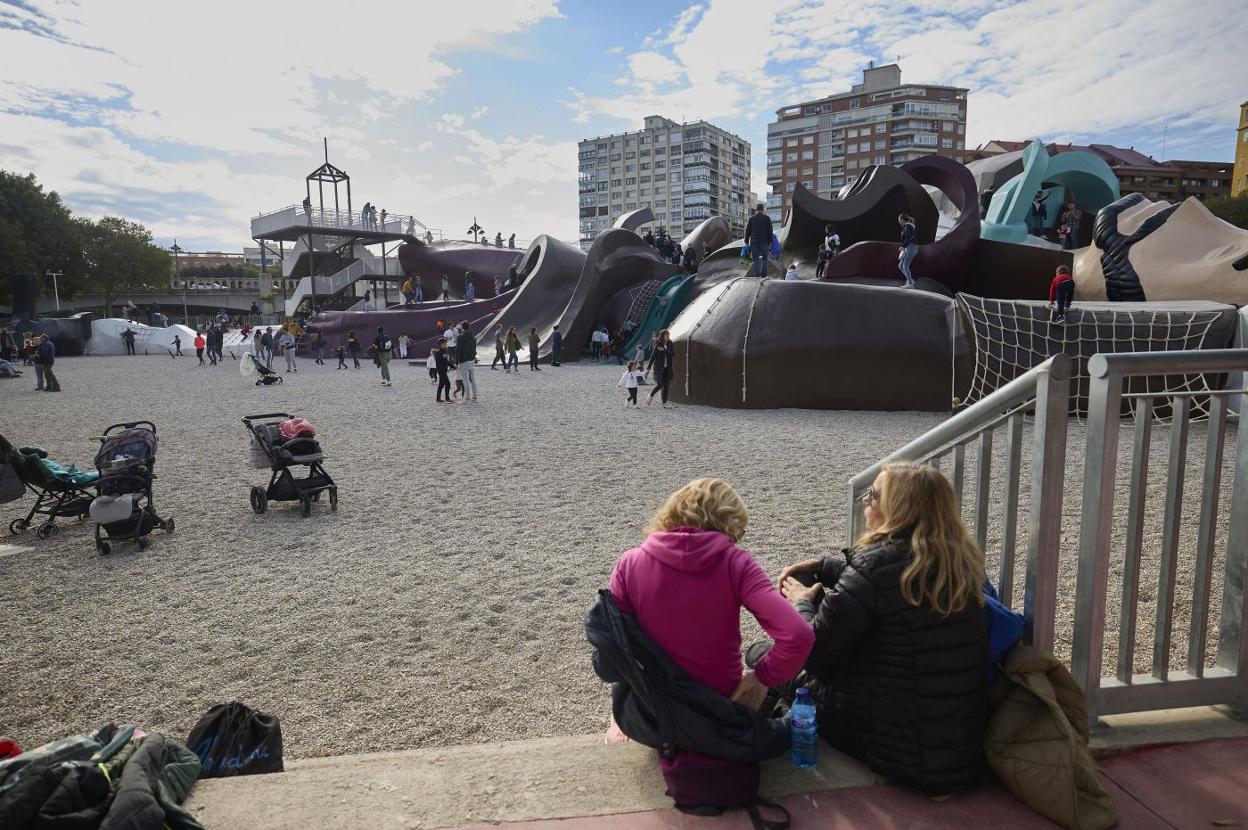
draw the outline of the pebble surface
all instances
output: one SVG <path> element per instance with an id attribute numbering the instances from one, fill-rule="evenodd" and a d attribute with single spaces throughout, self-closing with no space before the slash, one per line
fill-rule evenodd
<path id="1" fill-rule="evenodd" d="M 115 720 L 184 737 L 201 714 L 216 703 L 238 700 L 281 717 L 287 756 L 305 757 L 584 733 L 606 728 L 609 691 L 593 674 L 581 621 L 620 553 L 639 542 L 642 528 L 670 492 L 695 476 L 719 475 L 736 485 L 752 512 L 744 544 L 773 575 L 790 562 L 837 550 L 846 543 L 846 479 L 943 420 L 941 413 L 662 408 L 625 406 L 618 366 L 581 363 L 510 375 L 478 366 L 479 403 L 437 405 L 425 368 L 392 361 L 393 387 L 382 387 L 376 368 L 339 370 L 303 359 L 282 385 L 256 387 L 228 356 L 222 366 L 200 368 L 192 355 L 174 360 L 164 356 L 67 358 L 56 364 L 64 393 L 34 393 L 33 374 L 0 383 L 0 430 L 16 444 L 42 446 L 61 462 L 92 467 L 98 433 L 110 423 L 147 418 L 158 426 L 156 508 L 177 520 L 173 536 L 155 531 L 145 552 L 123 542 L 107 558 L 96 555 L 89 522 L 60 521 L 61 533 L 42 541 L 29 532 L 2 539 L 24 549 L 1 557 L 0 733 L 28 746 Z M 341 500 L 336 514 L 322 501 L 305 520 L 292 502 L 256 516 L 247 504 L 250 486 L 267 483 L 268 471 L 251 467 L 242 415 L 281 411 L 315 423 Z M 1074 559 L 1062 562 L 1059 631 L 1073 614 Z M 1073 427 L 1070 480 L 1080 473 L 1081 428 Z M 30 507 L 29 498 L 0 506 L 4 526 Z M 995 489 L 988 562 L 994 565 L 1000 492 Z M 1078 504 L 1068 505 L 1064 538 L 1076 538 Z M 747 614 L 742 629 L 747 644 L 758 632 Z"/>

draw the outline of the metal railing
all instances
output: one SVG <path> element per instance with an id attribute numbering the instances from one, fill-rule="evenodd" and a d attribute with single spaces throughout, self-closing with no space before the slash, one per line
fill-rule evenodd
<path id="1" fill-rule="evenodd" d="M 1011 605 L 1015 575 L 1020 481 L 1022 470 L 1024 415 L 1034 410 L 1029 514 L 1024 582 L 1024 614 L 1027 637 L 1041 648 L 1052 650 L 1055 624 L 1061 509 L 1064 479 L 1071 362 L 1065 355 L 1055 355 L 849 480 L 849 545 L 865 528 L 861 500 L 886 462 L 897 460 L 912 460 L 949 465 L 949 475 L 961 507 L 965 469 L 965 452 L 967 445 L 978 444 L 977 476 L 974 497 L 973 534 L 981 549 L 986 545 L 993 471 L 994 432 L 1003 428 L 1005 436 L 1003 527 L 997 583 L 1002 602 Z"/>
<path id="2" fill-rule="evenodd" d="M 1248 431 L 1239 423 L 1229 507 L 1215 665 L 1206 669 L 1213 565 L 1218 542 L 1224 456 L 1230 397 L 1243 397 L 1244 390 L 1129 392 L 1131 378 L 1194 373 L 1228 373 L 1248 369 L 1248 349 L 1098 354 L 1088 362 L 1090 381 L 1086 462 L 1083 489 L 1071 670 L 1087 694 L 1089 716 L 1156 709 L 1243 702 L 1248 695 L 1248 640 L 1243 631 L 1246 607 L 1245 577 L 1248 572 Z M 1139 600 L 1154 409 L 1159 401 L 1171 411 L 1150 674 L 1135 675 L 1137 613 Z M 1134 418 L 1116 663 L 1112 676 L 1104 676 L 1102 665 L 1115 514 L 1116 478 L 1120 466 L 1119 437 L 1124 403 L 1130 404 Z M 1182 529 L 1189 429 L 1193 400 L 1208 399 L 1208 415 L 1194 558 L 1181 560 L 1180 535 Z M 1191 597 L 1185 670 L 1170 671 L 1178 578 L 1191 576 Z"/>
<path id="3" fill-rule="evenodd" d="M 383 223 L 379 211 L 375 219 L 371 214 L 367 216 L 361 211 L 317 207 L 307 208 L 301 204 L 288 206 L 255 216 L 251 219 L 253 235 L 293 226 L 308 226 L 316 230 L 337 229 L 348 231 L 369 231 L 411 235 L 424 238 L 428 232 L 439 242 L 443 239 L 443 230 L 428 227 L 412 215 L 387 214 Z"/>

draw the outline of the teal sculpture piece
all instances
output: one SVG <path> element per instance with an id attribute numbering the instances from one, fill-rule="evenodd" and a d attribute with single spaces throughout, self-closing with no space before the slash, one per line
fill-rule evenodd
<path id="1" fill-rule="evenodd" d="M 1119 199 L 1119 183 L 1113 171 L 1105 161 L 1092 153 L 1077 151 L 1049 156 L 1042 143 L 1036 139 L 1023 151 L 1024 169 L 994 194 L 981 229 L 981 238 L 1014 243 L 1024 242 L 1031 231 L 1030 207 L 1036 192 L 1045 192 L 1047 211 L 1044 228 L 1051 228 L 1058 222 L 1061 207 L 1068 198 L 1073 198 L 1081 210 L 1093 213 Z"/>

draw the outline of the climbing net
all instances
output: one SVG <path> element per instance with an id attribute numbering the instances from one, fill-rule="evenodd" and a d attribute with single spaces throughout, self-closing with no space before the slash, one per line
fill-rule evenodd
<path id="1" fill-rule="evenodd" d="M 1082 308 L 1073 305 L 1067 312 L 1065 324 L 1050 323 L 1050 310 L 1044 302 L 988 299 L 960 293 L 957 298 L 973 332 L 975 356 L 974 371 L 965 403 L 980 400 L 1055 354 L 1063 353 L 1072 358 L 1072 413 L 1081 418 L 1087 414 L 1089 382 L 1086 363 L 1095 354 L 1149 351 L 1195 350 L 1204 348 L 1210 330 L 1223 312 L 1206 311 Z M 1200 373 L 1127 378 L 1124 393 L 1148 393 L 1162 398 L 1179 392 L 1209 392 L 1211 377 Z M 1192 400 L 1191 417 L 1207 417 L 1210 398 L 1198 394 Z M 1158 418 L 1168 417 L 1168 407 L 1158 407 L 1153 411 Z"/>
<path id="2" fill-rule="evenodd" d="M 630 307 L 625 319 L 636 326 L 640 323 L 652 298 L 661 284 L 659 280 L 649 280 L 629 290 L 630 298 Z"/>

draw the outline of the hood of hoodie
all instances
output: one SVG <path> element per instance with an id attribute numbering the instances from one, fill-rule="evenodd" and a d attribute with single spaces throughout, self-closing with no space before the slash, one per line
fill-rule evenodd
<path id="1" fill-rule="evenodd" d="M 732 539 L 722 532 L 683 527 L 668 531 L 652 532 L 641 545 L 641 549 L 648 555 L 664 564 L 684 572 L 694 572 L 707 569 L 718 563 L 725 553 L 734 547 Z"/>

